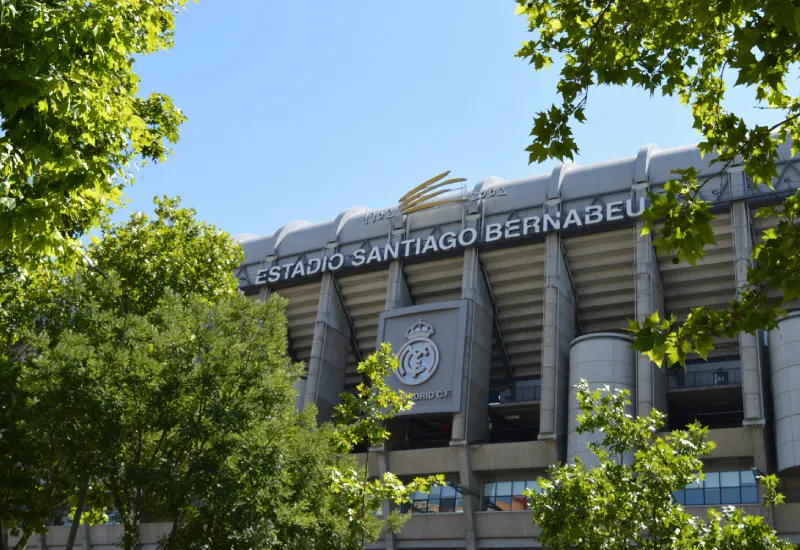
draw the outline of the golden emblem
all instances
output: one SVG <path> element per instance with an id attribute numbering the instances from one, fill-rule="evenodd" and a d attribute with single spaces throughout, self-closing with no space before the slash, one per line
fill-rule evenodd
<path id="1" fill-rule="evenodd" d="M 453 178 L 439 182 L 444 178 L 451 173 L 449 170 L 426 181 L 413 189 L 400 198 L 398 208 L 401 214 L 408 214 L 413 212 L 441 206 L 447 204 L 466 202 L 466 197 L 462 197 L 455 199 L 449 199 L 430 202 L 424 202 L 454 189 L 444 187 L 454 183 L 466 181 L 466 178 Z"/>

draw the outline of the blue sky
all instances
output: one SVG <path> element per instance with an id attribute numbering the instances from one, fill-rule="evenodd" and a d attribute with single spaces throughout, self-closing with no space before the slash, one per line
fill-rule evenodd
<path id="1" fill-rule="evenodd" d="M 272 0 L 200 0 L 178 18 L 175 49 L 138 60 L 142 92 L 168 92 L 189 117 L 173 155 L 163 164 L 145 166 L 139 181 L 125 192 L 132 202 L 114 218 L 126 218 L 131 210 L 150 210 L 153 195 L 180 195 L 185 205 L 196 208 L 201 219 L 217 224 L 231 233 L 269 234 L 291 220 L 324 221 L 352 206 L 389 207 L 407 190 L 445 169 L 468 179 L 467 186 L 491 175 L 509 179 L 550 172 L 557 161 L 528 166 L 526 151 L 533 113 L 547 108 L 555 99 L 556 70 L 538 73 L 513 55 L 526 37 L 524 19 L 515 15 L 513 0 L 404 0 L 400 2 L 292 2 Z M 638 89 L 601 89 L 591 91 L 586 124 L 575 129 L 583 164 L 634 155 L 642 144 L 655 143 L 663 148 L 698 142 L 689 111 L 672 98 L 652 98 Z M 752 96 L 745 89 L 730 96 L 729 107 L 746 113 L 752 121 L 773 122 L 778 113 L 753 109 Z"/>

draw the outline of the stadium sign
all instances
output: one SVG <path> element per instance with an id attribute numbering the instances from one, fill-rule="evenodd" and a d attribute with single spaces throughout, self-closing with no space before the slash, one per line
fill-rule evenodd
<path id="1" fill-rule="evenodd" d="M 388 342 L 398 354 L 398 368 L 386 378 L 386 383 L 395 390 L 402 390 L 411 394 L 415 404 L 412 410 L 400 412 L 400 416 L 451 412 L 458 412 L 461 408 L 462 378 L 466 338 L 467 308 L 465 300 L 459 300 L 408 307 L 380 313 L 377 342 Z"/>
<path id="2" fill-rule="evenodd" d="M 645 198 L 640 196 L 636 211 L 633 200 L 608 202 L 604 205 L 590 205 L 580 210 L 572 208 L 564 216 L 562 212 L 512 219 L 502 223 L 488 223 L 480 234 L 477 229 L 469 227 L 462 229 L 459 233 L 447 232 L 438 237 L 432 235 L 426 238 L 409 239 L 373 247 L 368 250 L 360 247 L 349 256 L 336 252 L 328 256 L 261 269 L 257 274 L 257 284 L 268 284 L 328 272 L 334 272 L 346 267 L 356 267 L 447 251 L 457 248 L 466 248 L 480 242 L 485 243 L 508 240 L 572 228 L 639 217 L 646 207 Z"/>

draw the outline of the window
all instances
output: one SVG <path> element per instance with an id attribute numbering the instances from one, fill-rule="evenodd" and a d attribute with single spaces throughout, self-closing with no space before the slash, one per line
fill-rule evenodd
<path id="1" fill-rule="evenodd" d="M 423 493 L 417 492 L 412 495 L 412 502 L 408 503 L 403 503 L 401 507 L 401 513 L 413 514 L 424 513 L 432 513 L 463 512 L 462 495 L 449 485 L 438 485 L 432 487 L 430 493 Z"/>
<path id="2" fill-rule="evenodd" d="M 528 510 L 529 508 L 527 497 L 523 496 L 526 489 L 533 489 L 537 494 L 540 490 L 537 480 L 528 480 L 526 481 L 501 481 L 485 483 L 483 487 L 483 496 L 481 510 L 488 511 Z"/>
<path id="3" fill-rule="evenodd" d="M 752 470 L 743 470 L 741 471 L 719 472 L 706 473 L 704 480 L 693 483 L 687 484 L 685 488 L 674 492 L 673 496 L 678 503 L 686 506 L 695 505 L 717 505 L 740 504 L 751 504 L 758 503 L 758 494 L 755 476 Z"/>

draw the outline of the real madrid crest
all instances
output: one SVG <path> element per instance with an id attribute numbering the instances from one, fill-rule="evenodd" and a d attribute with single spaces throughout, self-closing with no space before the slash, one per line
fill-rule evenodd
<path id="1" fill-rule="evenodd" d="M 408 341 L 401 347 L 398 353 L 399 365 L 395 373 L 399 380 L 407 385 L 418 385 L 428 380 L 435 372 L 439 363 L 439 351 L 437 345 L 429 338 L 434 332 L 434 327 L 426 321 L 420 319 L 406 331 L 405 336 Z"/>

